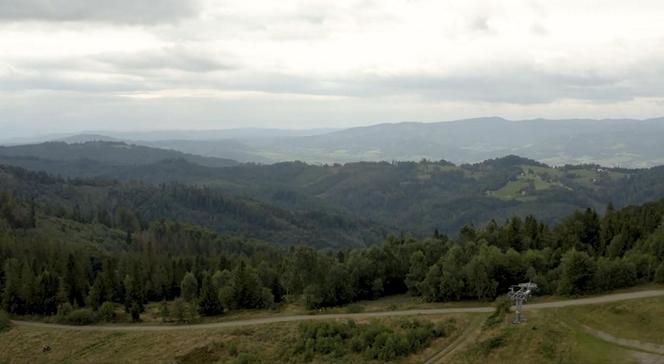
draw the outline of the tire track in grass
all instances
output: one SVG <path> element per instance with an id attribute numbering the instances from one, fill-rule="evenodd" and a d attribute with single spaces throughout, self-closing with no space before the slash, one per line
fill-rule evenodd
<path id="1" fill-rule="evenodd" d="M 475 317 L 458 338 L 440 351 L 425 361 L 424 364 L 435 364 L 444 363 L 446 359 L 448 359 L 455 353 L 462 348 L 477 335 L 481 327 L 484 318 L 483 314 L 482 316 Z"/>

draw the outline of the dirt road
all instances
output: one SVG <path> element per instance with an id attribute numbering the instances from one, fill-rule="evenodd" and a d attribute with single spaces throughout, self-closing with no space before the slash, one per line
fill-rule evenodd
<path id="1" fill-rule="evenodd" d="M 238 327 L 298 321 L 313 320 L 346 319 L 365 319 L 377 317 L 411 316 L 426 315 L 435 315 L 455 313 L 486 313 L 494 311 L 494 307 L 470 307 L 464 308 L 420 309 L 394 311 L 373 312 L 363 313 L 346 313 L 332 314 L 277 316 L 264 318 L 230 321 L 214 323 L 183 325 L 110 325 L 76 326 L 23 321 L 13 321 L 14 325 L 19 326 L 87 331 L 162 331 L 231 328 Z M 643 291 L 608 295 L 589 298 L 567 300 L 525 305 L 523 309 L 530 310 L 605 303 L 634 299 L 664 296 L 664 290 Z"/>

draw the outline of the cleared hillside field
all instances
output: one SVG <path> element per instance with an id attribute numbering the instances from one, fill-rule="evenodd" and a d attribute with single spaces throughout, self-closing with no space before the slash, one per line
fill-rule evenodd
<path id="1" fill-rule="evenodd" d="M 545 310 L 526 311 L 527 322 L 520 325 L 513 325 L 507 320 L 498 326 L 480 331 L 475 341 L 456 354 L 449 363 L 511 363 L 519 361 L 529 363 L 664 363 L 664 335 L 664 298 L 660 297 L 595 305 L 580 306 Z M 618 340 L 611 342 L 602 337 L 605 332 Z M 630 345 L 632 341 L 642 348 Z"/>
<path id="2" fill-rule="evenodd" d="M 186 330 L 155 332 L 118 332 L 65 330 L 17 326 L 0 334 L 0 363 L 134 363 L 296 363 L 307 362 L 305 356 L 296 352 L 295 345 L 300 338 L 298 322 L 228 329 Z M 430 346 L 414 354 L 390 361 L 394 363 L 419 363 L 448 346 L 468 324 L 472 314 L 456 314 L 427 317 L 433 323 L 453 322 L 449 333 L 433 341 Z M 315 355 L 309 363 L 349 363 L 382 362 L 379 360 L 369 360 L 361 354 L 349 350 L 343 355 Z M 395 319 L 387 318 L 376 320 L 356 320 L 358 326 L 372 322 L 395 327 L 414 316 Z M 41 352 L 46 344 L 52 348 L 49 352 Z"/>
<path id="3" fill-rule="evenodd" d="M 511 325 L 512 313 L 492 325 L 487 322 L 488 313 L 463 313 L 417 316 L 385 317 L 369 319 L 357 317 L 353 325 L 367 327 L 375 323 L 398 331 L 414 319 L 446 326 L 445 333 L 412 354 L 398 357 L 389 361 L 395 363 L 506 363 L 518 360 L 535 363 L 658 363 L 664 360 L 664 352 L 657 352 L 658 348 L 664 349 L 664 296 L 598 304 L 568 307 L 530 310 L 526 311 L 527 322 L 520 325 Z M 316 343 L 308 344 L 302 333 L 303 322 L 283 322 L 270 324 L 231 328 L 197 329 L 192 328 L 161 331 L 121 331 L 85 330 L 16 326 L 0 334 L 0 363 L 51 363 L 56 362 L 79 363 L 143 362 L 160 363 L 347 363 L 383 362 L 352 350 L 352 341 L 345 341 L 343 350 L 324 353 L 315 351 L 305 356 L 307 346 L 322 348 L 329 344 L 320 340 Z M 348 324 L 348 319 L 315 321 L 328 330 L 324 323 L 335 322 L 339 325 Z M 625 343 L 604 339 L 597 332 L 608 334 L 615 338 L 630 340 Z M 645 349 L 632 346 L 632 342 L 649 345 Z M 52 349 L 47 352 L 41 352 L 46 344 Z"/>

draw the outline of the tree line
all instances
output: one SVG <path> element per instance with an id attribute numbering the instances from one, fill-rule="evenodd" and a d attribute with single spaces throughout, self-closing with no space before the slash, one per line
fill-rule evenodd
<path id="1" fill-rule="evenodd" d="M 506 292 L 510 285 L 527 281 L 538 283 L 542 294 L 582 295 L 653 281 L 664 282 L 664 200 L 618 210 L 609 205 L 603 217 L 591 209 L 577 211 L 551 227 L 533 217 L 515 217 L 501 223 L 493 221 L 482 227 L 465 226 L 452 238 L 434 231 L 431 237 L 419 240 L 406 235 L 389 237 L 381 244 L 362 248 L 318 250 L 307 246 L 284 247 L 260 241 L 219 234 L 197 225 L 164 219 L 138 223 L 130 230 L 113 230 L 97 222 L 54 216 L 31 201 L 4 192 L 0 196 L 0 294 L 2 309 L 16 315 L 43 315 L 68 314 L 81 307 L 96 312 L 108 311 L 109 305 L 122 306 L 135 319 L 139 319 L 146 303 L 176 300 L 194 309 L 199 315 L 218 315 L 228 310 L 262 308 L 302 300 L 310 310 L 396 294 L 408 293 L 430 301 L 491 300 Z"/>

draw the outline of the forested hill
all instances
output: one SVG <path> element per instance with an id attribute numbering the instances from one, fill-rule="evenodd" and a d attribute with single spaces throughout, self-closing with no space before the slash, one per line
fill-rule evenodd
<path id="1" fill-rule="evenodd" d="M 208 167 L 182 159 L 168 159 L 141 165 L 120 165 L 85 159 L 55 161 L 37 158 L 0 158 L 5 163 L 70 177 L 98 177 L 128 181 L 140 181 L 156 185 L 173 182 L 185 185 L 205 186 L 207 193 L 218 193 L 243 200 L 248 199 L 279 211 L 301 216 L 312 213 L 343 216 L 344 221 L 372 221 L 378 226 L 390 226 L 396 232 L 403 231 L 427 237 L 435 230 L 452 234 L 466 224 L 484 225 L 492 219 L 501 221 L 512 216 L 534 215 L 548 223 L 554 223 L 576 209 L 591 207 L 601 212 L 610 201 L 617 207 L 643 203 L 664 196 L 664 167 L 631 170 L 588 165 L 552 167 L 515 155 L 474 164 L 456 165 L 445 161 L 395 162 L 368 162 L 327 165 L 313 165 L 300 162 L 288 162 L 269 165 L 244 164 L 223 168 Z"/>
<path id="2" fill-rule="evenodd" d="M 638 170 L 611 169 L 593 165 L 571 166 L 553 168 L 534 161 L 514 156 L 510 156 L 471 165 L 455 165 L 444 161 L 398 162 L 391 163 L 379 162 L 352 163 L 343 165 L 315 166 L 295 162 L 265 166 L 243 165 L 217 171 L 212 179 L 215 185 L 230 193 L 250 195 L 265 202 L 288 208 L 322 202 L 416 234 L 427 235 L 437 228 L 440 232 L 453 233 L 467 224 L 483 225 L 493 219 L 501 221 L 512 216 L 525 216 L 533 214 L 547 223 L 553 223 L 577 209 L 590 207 L 602 211 L 610 201 L 619 207 L 647 202 L 664 196 L 664 167 Z"/>
<path id="3" fill-rule="evenodd" d="M 516 282 L 531 281 L 539 285 L 538 293 L 572 295 L 595 293 L 654 281 L 664 283 L 664 200 L 617 210 L 610 206 L 602 217 L 591 209 L 575 211 L 556 225 L 548 225 L 530 216 L 523 219 L 515 217 L 502 224 L 494 222 L 480 228 L 464 227 L 451 238 L 438 234 L 422 239 L 393 235 L 380 244 L 350 249 L 318 250 L 304 246 L 286 248 L 216 233 L 203 227 L 178 221 L 159 219 L 150 221 L 122 208 L 109 217 L 100 209 L 98 218 L 87 219 L 82 212 L 56 199 L 47 201 L 44 194 L 25 200 L 24 191 L 12 184 L 13 191 L 0 193 L 0 307 L 13 314 L 54 315 L 63 323 L 89 324 L 98 319 L 116 320 L 112 304 L 122 304 L 134 320 L 139 320 L 146 303 L 181 298 L 177 305 L 186 305 L 187 317 L 218 315 L 227 310 L 273 307 L 286 300 L 301 300 L 311 309 L 408 292 L 429 301 L 492 300 Z M 40 174 L 20 176 L 26 172 L 4 170 L 3 186 L 7 186 L 7 173 L 18 182 L 49 189 L 44 192 L 76 201 L 82 189 L 98 191 L 93 184 L 74 181 L 68 185 L 59 180 Z M 129 195 L 117 192 L 107 194 L 125 198 Z M 165 201 L 179 201 L 166 195 Z"/>
<path id="4" fill-rule="evenodd" d="M 236 161 L 228 159 L 212 157 L 207 157 L 170 150 L 136 145 L 113 141 L 89 141 L 80 143 L 51 142 L 13 146 L 0 146 L 0 158 L 17 159 L 26 159 L 26 163 L 43 163 L 41 164 L 64 162 L 71 163 L 92 164 L 89 162 L 98 162 L 106 165 L 119 166 L 132 166 L 150 164 L 171 159 L 180 159 L 201 165 L 213 167 L 224 167 L 238 165 Z"/>
<path id="5" fill-rule="evenodd" d="M 49 175 L 43 172 L 30 172 L 17 167 L 0 166 L 0 192 L 6 192 L 25 201 L 32 201 L 50 216 L 65 218 L 82 223 L 98 223 L 105 226 L 131 233 L 139 230 L 155 219 L 166 218 L 202 225 L 219 233 L 235 235 L 248 239 L 258 239 L 284 245 L 302 244 L 319 247 L 354 246 L 379 241 L 387 234 L 380 224 L 363 219 L 352 218 L 333 209 L 313 209 L 292 211 L 266 204 L 246 197 L 236 196 L 209 188 L 173 183 L 154 185 L 139 182 L 123 183 L 100 179 L 65 179 Z"/>

